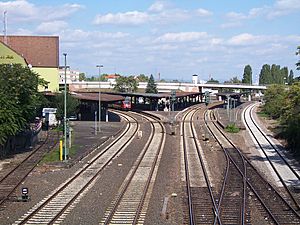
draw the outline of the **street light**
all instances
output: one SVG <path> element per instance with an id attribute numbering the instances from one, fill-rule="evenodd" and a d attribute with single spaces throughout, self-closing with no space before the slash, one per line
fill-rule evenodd
<path id="1" fill-rule="evenodd" d="M 102 67 L 104 66 L 102 65 L 96 65 L 97 68 L 99 68 L 99 85 L 98 100 L 98 105 L 99 103 L 98 110 L 98 115 L 99 119 L 98 124 L 98 129 L 100 133 L 101 130 L 100 126 L 101 116 L 101 94 L 100 87 L 101 89 L 100 84 L 101 68 Z"/>
<path id="2" fill-rule="evenodd" d="M 67 97 L 66 92 L 67 94 L 66 79 L 66 73 L 67 65 L 67 61 L 66 56 L 67 58 L 67 53 L 63 53 L 64 57 L 65 64 L 64 71 L 64 160 L 67 160 L 67 126 L 66 122 L 67 116 L 66 106 L 67 102 Z"/>

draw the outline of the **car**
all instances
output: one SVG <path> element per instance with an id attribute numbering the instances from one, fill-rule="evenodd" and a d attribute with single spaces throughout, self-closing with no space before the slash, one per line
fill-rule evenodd
<path id="1" fill-rule="evenodd" d="M 77 120 L 77 115 L 71 115 L 68 119 L 71 121 Z"/>

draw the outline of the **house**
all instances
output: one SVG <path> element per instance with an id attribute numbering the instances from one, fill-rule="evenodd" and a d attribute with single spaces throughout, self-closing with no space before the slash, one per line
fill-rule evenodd
<path id="1" fill-rule="evenodd" d="M 49 91 L 56 92 L 59 88 L 59 37 L 55 36 L 6 36 L 6 43 L 4 43 L 4 36 L 0 36 L 0 64 L 7 63 L 21 63 L 22 65 L 30 67 L 33 72 L 39 73 L 40 77 L 49 82 L 48 86 L 44 87 L 39 87 L 39 91 Z"/>
<path id="2" fill-rule="evenodd" d="M 113 82 L 117 81 L 115 80 L 121 76 L 117 74 L 111 74 L 109 75 L 105 75 L 104 78 L 107 79 L 108 82 L 115 83 Z"/>

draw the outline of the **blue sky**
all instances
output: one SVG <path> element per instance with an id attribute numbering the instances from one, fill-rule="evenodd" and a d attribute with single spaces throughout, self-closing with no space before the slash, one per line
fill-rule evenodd
<path id="1" fill-rule="evenodd" d="M 162 1 L 120 0 L 80 1 L 54 0 L 50 1 L 38 0 L 0 1 L 0 14 L 7 10 L 8 35 L 58 35 L 60 39 L 60 64 L 64 64 L 62 53 L 66 52 L 68 63 L 72 68 L 85 72 L 88 76 L 97 75 L 97 64 L 105 65 L 102 69 L 103 73 L 119 73 L 123 75 L 153 74 L 157 78 L 159 72 L 162 79 L 191 80 L 192 74 L 198 74 L 200 79 L 207 80 L 210 76 L 221 81 L 228 80 L 234 76 L 242 77 L 244 65 L 250 64 L 252 68 L 254 81 L 264 63 L 278 64 L 294 70 L 295 74 L 299 76 L 295 69 L 295 64 L 298 59 L 295 55 L 296 48 L 300 43 L 300 32 L 299 28 L 300 14 L 300 0 L 253 0 L 249 1 L 233 0 L 170 0 Z"/>

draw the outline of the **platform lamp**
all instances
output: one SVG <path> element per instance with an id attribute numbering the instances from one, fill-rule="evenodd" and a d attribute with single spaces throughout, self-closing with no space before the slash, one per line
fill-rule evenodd
<path id="1" fill-rule="evenodd" d="M 64 70 L 64 160 L 67 160 L 67 125 L 66 121 L 67 117 L 67 92 L 66 77 L 67 61 L 67 53 L 63 53 L 65 65 Z"/>
<path id="2" fill-rule="evenodd" d="M 101 72 L 101 67 L 103 67 L 103 65 L 96 65 L 97 68 L 99 68 L 99 87 L 98 98 L 98 102 L 99 106 L 98 107 L 98 115 L 99 119 L 98 124 L 98 129 L 100 133 L 101 130 L 100 124 L 101 120 L 101 92 L 100 88 L 101 88 L 100 84 Z"/>

